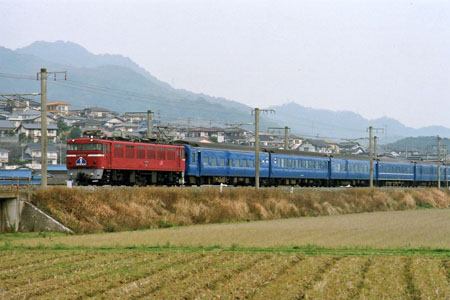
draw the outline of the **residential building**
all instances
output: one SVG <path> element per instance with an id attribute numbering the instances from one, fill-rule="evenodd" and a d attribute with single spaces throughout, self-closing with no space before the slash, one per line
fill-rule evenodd
<path id="1" fill-rule="evenodd" d="M 125 133 L 128 133 L 136 131 L 139 127 L 139 125 L 138 124 L 125 122 L 126 123 L 119 124 L 115 126 L 114 125 L 114 130 L 118 130 Z"/>
<path id="2" fill-rule="evenodd" d="M 73 123 L 72 126 L 77 127 L 79 127 L 82 131 L 89 130 L 100 130 L 103 128 L 103 124 L 101 121 L 92 119 L 84 119 Z"/>
<path id="3" fill-rule="evenodd" d="M 126 112 L 120 117 L 127 122 L 134 123 L 139 123 L 147 120 L 147 112 Z"/>
<path id="4" fill-rule="evenodd" d="M 307 139 L 301 145 L 298 149 L 300 151 L 310 152 L 327 153 L 333 153 L 333 149 L 332 146 L 323 140 Z"/>
<path id="5" fill-rule="evenodd" d="M 15 130 L 16 128 L 12 122 L 8 120 L 0 120 L 0 137 L 11 136 L 15 135 Z"/>
<path id="6" fill-rule="evenodd" d="M 105 108 L 99 107 L 88 107 L 83 110 L 83 115 L 88 118 L 97 119 L 101 119 L 114 116 L 114 114 L 109 110 Z"/>
<path id="7" fill-rule="evenodd" d="M 98 120 L 102 122 L 104 127 L 111 128 L 122 124 L 125 123 L 124 120 L 118 117 L 111 117 Z"/>
<path id="8" fill-rule="evenodd" d="M 56 101 L 54 102 L 49 102 L 47 105 L 47 111 L 58 115 L 67 115 L 69 111 L 68 107 L 69 107 L 70 104 L 62 101 Z"/>
<path id="9" fill-rule="evenodd" d="M 8 165 L 9 155 L 9 150 L 1 148 L 0 149 L 0 167 L 2 167 L 6 165 L 7 163 Z"/>
<path id="10" fill-rule="evenodd" d="M 340 152 L 340 154 L 357 155 L 366 153 L 365 149 L 357 142 L 343 142 L 339 144 Z"/>
<path id="11" fill-rule="evenodd" d="M 25 133 L 25 136 L 33 142 L 36 143 L 40 141 L 41 135 L 41 124 L 24 124 L 26 123 L 22 124 L 16 129 L 16 132 L 19 136 L 21 133 Z M 57 134 L 58 127 L 54 124 L 47 124 L 47 134 L 48 140 L 52 142 L 56 142 Z"/>
<path id="12" fill-rule="evenodd" d="M 28 144 L 24 151 L 25 155 L 23 156 L 27 159 L 31 159 L 31 163 L 34 164 L 41 164 L 42 158 L 41 145 L 39 144 Z M 58 156 L 58 152 L 57 148 L 53 145 L 52 144 L 48 144 L 47 149 L 47 161 L 49 165 L 55 165 L 57 164 Z"/>
<path id="13" fill-rule="evenodd" d="M 224 129 L 224 143 L 233 144 L 242 144 L 246 143 L 249 136 L 253 134 L 249 131 L 239 127 L 230 127 L 232 128 L 228 128 Z"/>
<path id="14" fill-rule="evenodd" d="M 213 128 L 200 127 L 196 127 L 194 128 L 186 129 L 185 132 L 185 137 L 188 138 L 194 138 L 199 137 L 206 138 L 212 140 L 216 140 L 218 144 L 219 143 L 223 143 L 224 141 L 224 129 L 215 127 Z"/>

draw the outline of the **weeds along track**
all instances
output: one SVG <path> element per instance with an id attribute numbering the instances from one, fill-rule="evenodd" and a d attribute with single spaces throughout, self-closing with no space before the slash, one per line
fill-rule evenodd
<path id="1" fill-rule="evenodd" d="M 2 262 L 7 262 L 9 257 L 15 262 L 15 266 L 9 264 L 5 279 L 0 281 L 0 299 L 96 299 L 100 298 L 109 299 L 406 299 L 450 299 L 449 260 L 448 256 L 439 257 L 411 255 L 323 255 L 269 251 L 225 251 L 220 249 L 204 251 L 197 249 L 190 251 L 145 251 L 141 249 L 65 250 L 21 250 L 0 250 Z M 44 266 L 33 270 L 31 266 L 37 266 L 40 261 Z M 22 262 L 28 271 L 24 272 Z"/>
<path id="2" fill-rule="evenodd" d="M 295 189 L 291 194 L 289 189 L 267 188 L 256 191 L 252 188 L 242 187 L 225 189 L 221 194 L 217 187 L 188 188 L 172 187 L 119 187 L 75 188 L 51 187 L 45 190 L 34 190 L 31 197 L 33 203 L 73 230 L 78 233 L 106 232 L 214 223 L 276 219 L 306 216 L 325 216 L 377 211 L 388 211 L 421 208 L 450 208 L 450 191 L 433 189 L 371 189 L 367 188 L 349 189 Z"/>

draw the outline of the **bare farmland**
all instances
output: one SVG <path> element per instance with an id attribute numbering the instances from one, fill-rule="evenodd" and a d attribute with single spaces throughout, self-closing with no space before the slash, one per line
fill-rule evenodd
<path id="1" fill-rule="evenodd" d="M 137 250 L 20 250 L 5 250 L 0 252 L 2 261 L 13 261 L 17 263 L 1 267 L 0 294 L 1 299 L 182 299 L 450 299 L 449 257 L 385 256 L 335 256 L 313 255 L 307 256 L 297 253 L 260 253 L 209 251 L 180 252 L 176 251 L 157 252 Z M 40 264 L 39 268 L 33 268 L 33 264 Z"/>

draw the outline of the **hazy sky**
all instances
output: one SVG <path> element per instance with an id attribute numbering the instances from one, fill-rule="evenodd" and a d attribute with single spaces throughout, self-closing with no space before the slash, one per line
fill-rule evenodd
<path id="1" fill-rule="evenodd" d="M 0 46 L 14 49 L 26 46 L 37 40 L 53 41 L 62 40 L 78 43 L 94 53 L 122 54 L 129 57 L 160 79 L 178 88 L 224 97 L 254 106 L 264 107 L 293 101 L 308 107 L 355 111 L 368 118 L 393 117 L 410 126 L 442 125 L 450 128 L 450 1 L 379 1 L 244 1 L 191 1 L 187 0 L 135 1 L 44 1 L 0 0 Z"/>

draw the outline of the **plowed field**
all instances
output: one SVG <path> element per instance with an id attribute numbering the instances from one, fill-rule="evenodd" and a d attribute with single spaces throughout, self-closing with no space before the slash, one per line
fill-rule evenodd
<path id="1" fill-rule="evenodd" d="M 450 258 L 446 257 L 365 255 L 307 255 L 299 253 L 254 252 L 238 251 L 232 252 L 220 250 L 200 251 L 177 251 L 113 250 L 23 250 L 4 250 L 0 252 L 0 299 L 183 299 L 450 299 Z"/>

